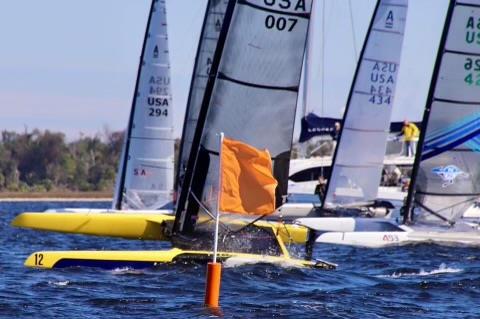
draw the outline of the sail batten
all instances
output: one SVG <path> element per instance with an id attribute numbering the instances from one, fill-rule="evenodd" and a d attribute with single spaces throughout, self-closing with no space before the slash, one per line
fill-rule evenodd
<path id="1" fill-rule="evenodd" d="M 441 102 L 453 104 L 457 104 L 474 105 L 478 105 L 480 104 L 480 100 L 478 101 L 465 101 L 448 99 L 436 98 L 432 101 L 439 102 Z"/>
<path id="2" fill-rule="evenodd" d="M 469 55 L 480 56 L 480 53 L 475 53 L 462 51 L 454 50 L 444 50 L 445 53 L 449 53 L 461 55 Z"/>
<path id="3" fill-rule="evenodd" d="M 333 208 L 347 204 L 374 201 L 377 197 L 390 126 L 392 109 L 403 41 L 408 4 L 407 0 L 390 1 L 386 0 L 378 0 L 370 25 L 351 88 L 343 121 L 340 137 L 335 151 L 331 175 L 328 181 L 325 198 L 322 205 L 327 208 Z M 364 150 L 367 144 L 369 151 Z"/>
<path id="4" fill-rule="evenodd" d="M 218 79 L 225 80 L 235 83 L 240 85 L 269 90 L 282 90 L 296 92 L 298 91 L 298 86 L 287 87 L 275 86 L 270 86 L 270 85 L 247 82 L 235 79 L 228 76 L 223 73 L 219 72 L 218 77 Z"/>
<path id="5" fill-rule="evenodd" d="M 389 30 L 381 29 L 373 29 L 371 30 L 375 32 L 386 33 L 393 34 L 402 36 L 405 34 L 402 32 Z"/>

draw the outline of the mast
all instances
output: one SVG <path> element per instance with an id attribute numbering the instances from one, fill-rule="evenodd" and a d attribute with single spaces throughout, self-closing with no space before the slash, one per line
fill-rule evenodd
<path id="1" fill-rule="evenodd" d="M 449 4 L 445 20 L 445 24 L 443 29 L 432 77 L 429 92 L 427 98 L 425 110 L 423 115 L 422 124 L 420 131 L 419 139 L 416 150 L 414 164 L 404 210 L 404 223 L 408 223 L 413 222 L 413 203 L 415 195 L 417 179 L 422 158 L 422 154 L 427 134 L 427 128 L 433 103 L 435 99 L 435 93 L 443 58 L 445 51 L 445 47 L 450 29 L 451 24 L 454 11 L 458 1 L 454 0 L 449 0 Z"/>
<path id="2" fill-rule="evenodd" d="M 333 163 L 327 183 L 325 198 L 322 203 L 322 208 L 333 208 L 341 205 L 368 202 L 376 199 L 383 165 L 394 97 L 404 33 L 408 4 L 408 0 L 379 0 L 376 4 L 357 66 L 347 102 L 346 110 L 342 119 L 341 130 L 333 158 Z M 370 121 L 375 117 L 377 121 Z M 368 150 L 364 149 L 368 143 Z"/>
<path id="3" fill-rule="evenodd" d="M 119 169 L 120 177 L 116 189 L 116 193 L 114 196 L 113 208 L 118 210 L 122 209 L 121 205 L 123 200 L 124 190 L 124 186 L 126 174 L 126 169 L 128 153 L 129 153 L 132 128 L 133 124 L 135 107 L 137 98 L 139 83 L 145 50 L 146 45 L 148 37 L 148 33 L 154 9 L 155 4 L 157 0 L 152 0 L 148 17 L 144 39 L 142 47 L 138 70 L 137 69 L 137 74 L 133 100 L 132 102 L 127 129 L 125 133 L 125 140 L 124 147 L 122 150 L 122 156 Z"/>
<path id="4" fill-rule="evenodd" d="M 168 44 L 166 9 L 165 0 L 153 0 L 148 20 L 146 33 L 142 49 L 141 61 L 138 71 L 134 97 L 127 130 L 120 175 L 115 203 L 115 209 L 158 209 L 171 202 L 173 198 L 173 164 L 174 150 L 173 127 L 173 114 L 170 81 L 170 68 Z"/>

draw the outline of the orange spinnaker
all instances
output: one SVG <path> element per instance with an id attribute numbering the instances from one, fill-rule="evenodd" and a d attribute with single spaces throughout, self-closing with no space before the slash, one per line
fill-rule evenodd
<path id="1" fill-rule="evenodd" d="M 275 190 L 278 184 L 272 173 L 272 164 L 269 152 L 266 150 L 263 151 L 244 143 L 230 139 L 224 138 L 221 155 L 221 181 L 220 204 L 220 211 L 230 213 L 252 214 L 259 215 L 267 215 L 273 213 L 275 209 Z"/>

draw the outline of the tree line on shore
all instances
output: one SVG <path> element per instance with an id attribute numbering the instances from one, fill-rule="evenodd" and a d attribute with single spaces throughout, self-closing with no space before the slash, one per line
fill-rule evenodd
<path id="1" fill-rule="evenodd" d="M 93 137 L 80 135 L 78 139 L 71 141 L 66 140 L 65 134 L 58 132 L 35 130 L 21 133 L 10 131 L 2 131 L 0 138 L 0 192 L 113 192 L 115 181 L 124 140 L 124 131 L 111 132 L 107 129 Z M 177 159 L 180 140 L 176 138 L 175 145 L 175 160 Z M 298 145 L 294 145 L 292 158 L 296 158 L 299 152 Z"/>
<path id="2" fill-rule="evenodd" d="M 0 191 L 15 192 L 80 191 L 111 191 L 113 188 L 124 137 L 124 132 L 111 132 L 107 130 L 102 134 L 98 134 L 93 137 L 81 136 L 75 141 L 67 142 L 64 133 L 35 130 L 28 132 L 20 133 L 9 131 L 1 132 L 0 149 Z"/>

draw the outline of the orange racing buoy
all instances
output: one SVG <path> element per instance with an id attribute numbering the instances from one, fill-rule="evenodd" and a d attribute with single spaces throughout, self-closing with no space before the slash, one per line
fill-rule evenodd
<path id="1" fill-rule="evenodd" d="M 213 308 L 219 307 L 219 301 L 221 278 L 221 263 L 211 262 L 207 266 L 207 272 L 205 298 L 205 306 Z"/>

